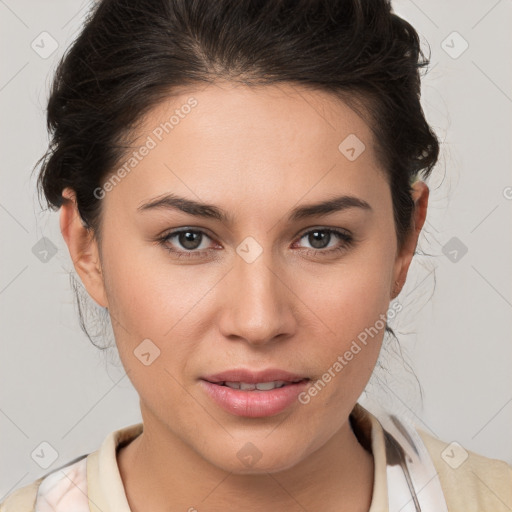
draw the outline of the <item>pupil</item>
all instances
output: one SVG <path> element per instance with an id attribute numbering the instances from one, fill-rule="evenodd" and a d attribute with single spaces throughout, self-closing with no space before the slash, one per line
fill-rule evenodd
<path id="1" fill-rule="evenodd" d="M 324 230 L 324 231 L 319 230 L 317 231 L 313 231 L 309 236 L 311 245 L 315 248 L 323 248 L 327 246 L 329 241 L 330 235 L 330 233 L 329 233 Z M 311 238 L 316 236 L 320 234 L 319 239 L 315 238 Z M 325 242 L 326 239 L 328 243 L 321 243 L 323 242 L 321 241 Z M 320 241 L 320 245 L 316 245 L 319 243 Z"/>
<path id="2" fill-rule="evenodd" d="M 186 231 L 179 234 L 179 240 L 183 247 L 190 249 L 195 249 L 201 244 L 196 242 L 200 239 L 201 234 L 190 231 Z"/>
<path id="3" fill-rule="evenodd" d="M 197 242 L 200 241 L 201 234 L 195 232 L 189 231 L 183 232 L 179 235 L 180 242 L 184 247 L 191 250 L 196 248 L 201 244 Z M 311 245 L 315 248 L 323 248 L 327 246 L 330 238 L 330 233 L 325 231 L 317 230 L 310 233 L 309 237 Z"/>

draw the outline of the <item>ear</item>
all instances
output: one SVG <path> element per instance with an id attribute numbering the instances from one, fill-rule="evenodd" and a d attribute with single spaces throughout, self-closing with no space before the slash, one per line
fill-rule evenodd
<path id="1" fill-rule="evenodd" d="M 93 231 L 84 225 L 77 208 L 76 199 L 76 195 L 73 189 L 68 187 L 63 190 L 62 194 L 64 201 L 61 207 L 60 218 L 60 229 L 67 246 L 76 271 L 89 294 L 101 307 L 108 307 L 108 302 L 106 296 L 99 252 L 97 242 L 93 235 Z"/>
<path id="2" fill-rule="evenodd" d="M 429 194 L 429 187 L 423 182 L 418 180 L 412 186 L 413 190 L 412 195 L 415 204 L 412 227 L 396 259 L 395 266 L 393 283 L 391 283 L 391 296 L 393 300 L 400 292 L 405 282 L 410 264 L 414 255 L 420 233 L 426 219 Z"/>

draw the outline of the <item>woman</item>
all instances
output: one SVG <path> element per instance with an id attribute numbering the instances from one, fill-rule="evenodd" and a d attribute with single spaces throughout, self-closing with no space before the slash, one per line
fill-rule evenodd
<path id="1" fill-rule="evenodd" d="M 379 511 L 511 510 L 512 504 L 512 467 L 437 439 L 391 415 L 376 417 L 357 403 L 377 362 L 393 301 L 404 284 L 426 216 L 429 190 L 425 182 L 437 160 L 440 147 L 421 110 L 419 69 L 426 65 L 415 29 L 392 12 L 388 1 L 326 0 L 290 1 L 106 0 L 99 3 L 57 71 L 48 105 L 48 122 L 53 138 L 38 180 L 50 206 L 60 209 L 60 226 L 76 270 L 90 296 L 109 313 L 122 364 L 139 395 L 143 422 L 111 433 L 97 451 L 77 459 L 9 495 L 1 511 L 91 510 L 104 512 L 266 510 Z"/>

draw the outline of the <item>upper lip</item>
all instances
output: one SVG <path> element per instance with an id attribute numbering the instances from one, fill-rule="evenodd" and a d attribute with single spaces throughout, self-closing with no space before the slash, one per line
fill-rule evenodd
<path id="1" fill-rule="evenodd" d="M 278 381 L 285 381 L 289 382 L 309 379 L 306 376 L 292 373 L 284 370 L 271 368 L 266 370 L 256 371 L 243 368 L 237 368 L 205 376 L 201 379 L 214 383 L 223 382 L 241 382 L 254 384 L 259 383 Z"/>

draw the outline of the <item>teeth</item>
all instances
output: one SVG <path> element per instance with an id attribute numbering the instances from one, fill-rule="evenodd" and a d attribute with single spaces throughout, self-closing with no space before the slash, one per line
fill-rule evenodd
<path id="1" fill-rule="evenodd" d="M 240 382 L 225 382 L 224 385 L 233 389 L 246 390 L 244 391 L 258 390 L 265 391 L 283 387 L 287 383 L 284 381 L 275 381 L 271 382 L 257 383 L 256 384 Z"/>
<path id="2" fill-rule="evenodd" d="M 275 382 L 259 383 L 256 384 L 256 388 L 259 390 L 271 390 L 271 389 L 283 387 L 285 385 L 285 381 L 273 381 Z"/>

